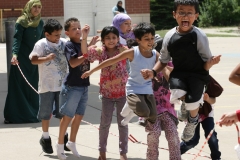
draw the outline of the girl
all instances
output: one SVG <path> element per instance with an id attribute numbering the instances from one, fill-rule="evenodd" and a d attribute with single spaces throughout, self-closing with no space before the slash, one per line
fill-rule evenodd
<path id="1" fill-rule="evenodd" d="M 99 149 L 100 153 L 99 160 L 106 160 L 106 148 L 108 135 L 114 109 L 115 104 L 117 112 L 117 117 L 119 132 L 119 141 L 120 159 L 124 160 L 128 159 L 126 155 L 128 146 L 128 126 L 122 126 L 121 122 L 123 118 L 120 113 L 126 101 L 125 85 L 127 81 L 128 75 L 126 67 L 126 58 L 117 63 L 102 69 L 100 77 L 100 93 L 102 96 L 102 109 L 100 125 L 99 134 Z M 89 53 L 84 55 L 84 57 L 91 61 L 99 60 L 99 64 L 106 60 L 117 55 L 128 48 L 120 44 L 119 43 L 119 32 L 115 27 L 111 26 L 106 26 L 108 27 L 104 27 L 101 33 L 101 37 L 103 45 L 101 48 L 89 48 L 87 51 L 87 44 L 82 44 L 82 53 Z M 84 32 L 83 39 L 87 38 L 87 32 Z"/>
<path id="2" fill-rule="evenodd" d="M 127 14 L 119 13 L 121 14 L 117 14 L 113 19 L 113 26 L 117 28 L 119 32 L 120 44 L 122 44 L 126 46 L 127 44 L 126 40 L 127 41 L 129 39 L 135 39 L 135 37 L 132 30 L 131 23 L 131 19 Z"/>
<path id="3" fill-rule="evenodd" d="M 170 103 L 170 92 L 169 88 L 168 79 L 169 78 L 167 73 L 172 70 L 172 63 L 170 62 L 169 61 L 168 65 L 162 72 L 158 73 L 156 77 L 152 80 L 153 84 L 153 88 L 154 94 L 156 100 L 157 112 L 158 115 L 155 123 L 156 127 L 155 131 L 149 131 L 147 138 L 148 147 L 147 150 L 147 160 L 158 160 L 159 153 L 158 150 L 159 142 L 159 138 L 161 134 L 161 130 L 165 131 L 166 138 L 168 142 L 169 150 L 169 159 L 173 160 L 181 160 L 180 148 L 179 147 L 180 143 L 178 135 L 177 128 L 178 121 L 175 110 L 174 109 L 174 105 Z M 148 128 L 146 128 L 146 131 L 148 131 Z"/>
<path id="4" fill-rule="evenodd" d="M 151 129 L 153 129 L 153 125 L 156 119 L 157 114 L 156 111 L 156 107 L 155 100 L 153 95 L 152 84 L 151 80 L 144 80 L 141 74 L 141 70 L 146 67 L 146 68 L 151 69 L 155 64 L 160 54 L 155 51 L 157 50 L 152 50 L 154 43 L 154 38 L 155 32 L 154 28 L 150 25 L 146 23 L 139 23 L 133 31 L 139 46 L 134 47 L 114 57 L 107 60 L 100 64 L 96 67 L 91 70 L 84 73 L 81 77 L 86 78 L 96 71 L 100 69 L 111 65 L 124 60 L 129 59 L 130 63 L 130 71 L 128 80 L 126 85 L 127 97 L 127 107 L 123 109 L 121 115 L 126 118 L 131 117 L 134 113 L 141 117 L 146 117 L 149 123 Z"/>

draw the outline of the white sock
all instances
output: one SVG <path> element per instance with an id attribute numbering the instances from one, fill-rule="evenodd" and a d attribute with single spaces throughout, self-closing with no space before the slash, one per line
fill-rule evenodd
<path id="1" fill-rule="evenodd" d="M 73 155 L 74 155 L 79 158 L 80 158 L 80 154 L 78 152 L 76 148 L 76 146 L 75 142 L 68 141 L 66 145 L 68 149 L 70 149 L 72 151 Z"/>
<path id="2" fill-rule="evenodd" d="M 126 102 L 120 114 L 123 118 L 124 117 L 128 116 L 131 111 L 132 111 L 129 107 L 127 103 L 128 102 Z"/>
<path id="3" fill-rule="evenodd" d="M 45 139 L 49 139 L 49 132 L 43 132 L 42 137 Z"/>
<path id="4" fill-rule="evenodd" d="M 64 144 L 56 144 L 57 155 L 60 160 L 66 160 L 66 156 L 64 152 Z"/>
<path id="5" fill-rule="evenodd" d="M 136 115 L 131 109 L 131 111 L 121 122 L 122 125 L 125 126 L 129 123 L 129 121 Z"/>

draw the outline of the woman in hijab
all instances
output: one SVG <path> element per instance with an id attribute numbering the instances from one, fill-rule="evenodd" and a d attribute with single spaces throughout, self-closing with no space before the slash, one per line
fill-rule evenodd
<path id="1" fill-rule="evenodd" d="M 120 13 L 115 16 L 114 15 L 113 22 L 113 26 L 117 28 L 119 32 L 120 43 L 124 45 L 127 45 L 127 43 L 126 43 L 128 39 L 135 39 L 135 37 L 133 33 L 131 23 L 131 19 L 128 15 L 123 13 Z"/>
<path id="2" fill-rule="evenodd" d="M 4 112 L 5 124 L 14 123 L 31 123 L 40 122 L 37 118 L 37 114 L 39 109 L 39 97 L 37 93 L 28 85 L 23 77 L 20 72 L 16 64 L 18 64 L 26 78 L 33 87 L 37 90 L 38 84 L 38 65 L 32 65 L 29 59 L 29 55 L 33 49 L 35 43 L 40 39 L 44 37 L 43 30 L 43 22 L 41 19 L 41 14 L 42 5 L 40 0 L 29 0 L 25 6 L 21 16 L 16 20 L 14 39 L 12 49 L 12 57 L 11 61 L 12 65 L 10 69 L 9 79 L 8 84 L 8 92 L 5 104 Z"/>
<path id="3" fill-rule="evenodd" d="M 112 8 L 113 15 L 115 16 L 116 14 L 123 13 L 127 14 L 126 10 L 122 7 L 122 1 L 118 1 L 117 5 Z"/>

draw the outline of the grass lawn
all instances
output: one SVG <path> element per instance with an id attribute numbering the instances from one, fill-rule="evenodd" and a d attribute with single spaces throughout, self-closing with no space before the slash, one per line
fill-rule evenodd
<path id="1" fill-rule="evenodd" d="M 207 34 L 209 33 L 205 34 L 208 36 L 206 37 L 239 37 L 240 35 L 240 34 L 238 35 L 227 35 L 219 33 L 220 34 Z M 170 30 L 158 30 L 157 29 L 156 34 L 158 34 L 162 37 L 166 36 L 164 35 Z M 228 33 L 227 31 L 226 33 Z"/>

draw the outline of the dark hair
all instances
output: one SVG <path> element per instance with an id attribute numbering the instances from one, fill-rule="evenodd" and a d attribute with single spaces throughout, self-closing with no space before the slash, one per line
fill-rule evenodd
<path id="1" fill-rule="evenodd" d="M 134 46 L 138 46 L 138 42 L 134 39 L 127 39 L 127 43 L 126 41 L 127 45 L 128 46 L 126 47 L 131 48 Z"/>
<path id="2" fill-rule="evenodd" d="M 145 22 L 142 22 L 138 24 L 133 30 L 133 32 L 135 36 L 136 39 L 137 37 L 140 41 L 142 37 L 146 34 L 150 33 L 154 36 L 155 35 L 155 31 L 154 27 L 150 24 Z"/>
<path id="3" fill-rule="evenodd" d="M 117 4 L 117 5 L 121 2 L 122 4 L 122 1 L 118 1 Z"/>
<path id="4" fill-rule="evenodd" d="M 178 6 L 181 5 L 187 5 L 194 6 L 196 13 L 199 13 L 199 4 L 198 0 L 174 0 L 174 6 L 173 10 L 176 12 Z"/>
<path id="5" fill-rule="evenodd" d="M 156 45 L 155 50 L 159 52 L 160 52 L 160 51 L 162 47 L 163 39 L 159 40 L 157 43 L 156 41 Z"/>
<path id="6" fill-rule="evenodd" d="M 70 27 L 72 22 L 80 22 L 77 18 L 73 17 L 72 17 L 68 19 L 67 19 L 64 24 L 64 27 L 65 31 L 68 31 Z"/>
<path id="7" fill-rule="evenodd" d="M 46 33 L 51 34 L 52 32 L 62 30 L 63 27 L 62 26 L 56 19 L 47 19 L 44 25 L 44 32 L 48 32 Z"/>
<path id="8" fill-rule="evenodd" d="M 101 39 L 103 40 L 105 36 L 109 34 L 110 33 L 112 33 L 118 36 L 116 37 L 119 37 L 119 31 L 117 30 L 118 29 L 113 26 L 107 26 L 103 28 L 101 32 Z"/>

